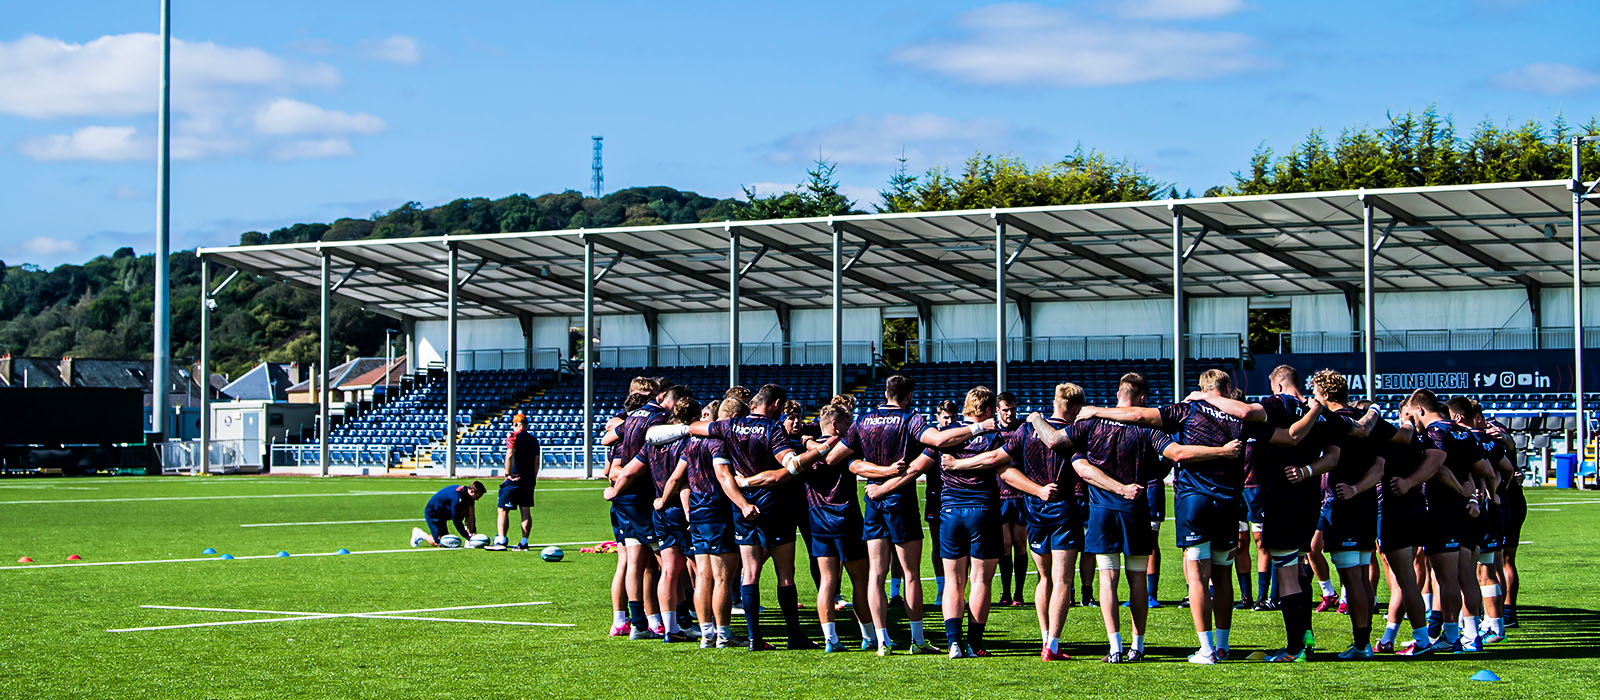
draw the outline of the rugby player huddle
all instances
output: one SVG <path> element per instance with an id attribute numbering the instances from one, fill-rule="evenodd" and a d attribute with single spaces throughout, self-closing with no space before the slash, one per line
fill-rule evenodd
<path id="1" fill-rule="evenodd" d="M 1286 644 L 1256 657 L 1271 662 L 1306 661 L 1312 651 L 1312 590 L 1307 562 L 1315 538 L 1329 553 L 1345 587 L 1353 641 L 1338 658 L 1357 661 L 1385 651 L 1407 656 L 1478 650 L 1503 638 L 1516 588 L 1514 560 L 1497 552 L 1514 547 L 1525 511 L 1510 437 L 1465 397 L 1443 406 L 1431 392 L 1419 389 L 1400 408 L 1399 428 L 1349 399 L 1346 379 L 1329 369 L 1312 376 L 1307 398 L 1295 369 L 1282 365 L 1270 373 L 1272 396 L 1246 403 L 1224 370 L 1207 370 L 1184 402 L 1147 408 L 1148 383 L 1136 373 L 1122 376 L 1114 408 L 1089 406 L 1075 383 L 1055 386 L 1052 415 L 1015 420 L 1014 401 L 997 421 L 997 396 L 985 387 L 973 388 L 949 426 L 934 427 L 912 408 L 913 379 L 896 374 L 885 381 L 884 403 L 857 417 L 852 397 L 840 396 L 823 409 L 810 436 L 780 386 L 735 387 L 703 407 L 686 387 L 635 378 L 625 409 L 606 426 L 610 511 L 616 539 L 624 545 L 612 586 L 613 636 L 772 650 L 760 624 L 762 568 L 772 563 L 788 649 L 817 648 L 803 630 L 795 579 L 796 534 L 805 538 L 817 587 L 816 608 L 827 652 L 845 650 L 835 615 L 847 608 L 860 625 L 860 649 L 892 654 L 886 578 L 902 577 L 910 653 L 983 658 L 993 576 L 1005 548 L 1003 501 L 1013 495 L 1038 577 L 1035 598 L 1043 661 L 1066 660 L 1060 642 L 1082 553 L 1098 572 L 1098 603 L 1110 644 L 1104 663 L 1136 662 L 1144 659 L 1147 609 L 1154 599 L 1158 529 L 1165 516 L 1164 482 L 1171 476 L 1176 531 L 1199 648 L 1187 661 L 1207 665 L 1230 659 L 1234 555 L 1253 530 L 1270 563 L 1274 608 L 1282 612 Z M 921 565 L 926 528 L 945 641 L 937 648 L 925 636 Z M 1391 590 L 1387 628 L 1375 646 L 1371 639 L 1377 566 L 1372 554 L 1380 552 Z M 1124 642 L 1117 586 L 1127 572 L 1132 638 Z M 736 638 L 731 621 L 736 601 L 743 611 L 745 636 Z M 851 580 L 853 607 L 838 599 L 843 576 Z M 1412 639 L 1396 646 L 1401 621 L 1410 622 Z M 926 480 L 925 504 L 919 504 L 917 479 Z"/>

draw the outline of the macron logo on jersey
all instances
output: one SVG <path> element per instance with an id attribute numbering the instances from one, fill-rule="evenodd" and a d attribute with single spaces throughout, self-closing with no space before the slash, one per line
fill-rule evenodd
<path id="1" fill-rule="evenodd" d="M 868 415 L 857 422 L 864 427 L 894 426 L 904 422 L 902 417 L 897 415 Z"/>
<path id="2" fill-rule="evenodd" d="M 745 436 L 765 436 L 767 432 L 766 426 L 754 425 L 735 424 L 729 427 L 737 434 Z"/>
<path id="3" fill-rule="evenodd" d="M 1205 402 L 1194 402 L 1194 407 L 1217 421 L 1237 423 L 1242 421 Z"/>

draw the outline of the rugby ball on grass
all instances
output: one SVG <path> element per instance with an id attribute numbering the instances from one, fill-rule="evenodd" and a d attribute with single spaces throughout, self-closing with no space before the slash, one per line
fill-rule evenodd
<path id="1" fill-rule="evenodd" d="M 463 545 L 463 541 L 459 536 L 453 535 L 445 535 L 439 538 L 439 545 L 445 548 L 461 548 Z"/>
<path id="2" fill-rule="evenodd" d="M 559 547 L 553 546 L 546 546 L 540 553 L 540 557 L 547 562 L 560 562 L 564 557 L 564 552 Z"/>
<path id="3" fill-rule="evenodd" d="M 482 548 L 487 545 L 489 541 L 489 536 L 482 534 L 474 534 L 466 543 L 467 548 Z"/>

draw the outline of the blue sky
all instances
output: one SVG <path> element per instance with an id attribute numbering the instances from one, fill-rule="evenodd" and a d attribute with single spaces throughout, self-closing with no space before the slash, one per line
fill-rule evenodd
<path id="1" fill-rule="evenodd" d="M 233 243 L 241 232 L 374 213 L 413 199 L 432 206 L 458 197 L 589 189 L 591 134 L 605 135 L 606 189 L 662 184 L 719 196 L 792 186 L 817 154 L 834 161 L 849 191 L 870 205 L 904 149 L 913 170 L 951 164 L 980 149 L 1044 163 L 1082 144 L 1131 161 L 1185 190 L 1226 183 L 1260 143 L 1284 149 L 1313 129 L 1382 124 L 1387 113 L 1437 106 L 1464 132 L 1485 118 L 1506 125 L 1563 114 L 1576 123 L 1600 113 L 1600 49 L 1568 3 L 1511 0 L 1298 2 L 1255 0 L 1146 0 L 989 4 L 936 2 L 809 3 L 275 2 L 175 0 L 173 249 Z M 6 264 L 80 262 L 127 244 L 144 253 L 153 247 L 157 1 L 10 3 L 0 39 L 0 254 Z"/>

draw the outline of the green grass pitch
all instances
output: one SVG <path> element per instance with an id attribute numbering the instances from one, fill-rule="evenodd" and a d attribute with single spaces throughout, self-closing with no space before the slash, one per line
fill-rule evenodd
<path id="1" fill-rule="evenodd" d="M 0 618 L 0 698 L 132 698 L 669 697 L 1080 697 L 1499 696 L 1582 697 L 1600 695 L 1600 617 L 1594 583 L 1600 576 L 1593 552 L 1600 526 L 1600 494 L 1533 488 L 1521 551 L 1521 628 L 1485 653 L 1406 661 L 1277 665 L 1241 662 L 1199 668 L 1181 661 L 1196 645 L 1188 612 L 1172 604 L 1152 612 L 1147 664 L 1101 665 L 1105 637 L 1096 611 L 1073 609 L 1063 641 L 1071 662 L 1041 664 L 1032 607 L 994 611 L 989 626 L 995 658 L 954 661 L 941 657 L 720 650 L 609 638 L 608 583 L 616 555 L 578 553 L 579 544 L 566 545 L 567 561 L 545 564 L 534 553 L 410 550 L 405 542 L 437 480 L 261 477 L 118 477 L 0 480 Z M 547 481 L 539 488 L 533 542 L 580 543 L 609 539 L 607 512 L 596 482 Z M 553 627 L 347 616 L 293 619 L 262 613 L 158 609 L 146 605 L 336 614 L 407 611 L 534 601 L 550 604 L 398 613 L 410 617 L 572 624 Z M 1239 655 L 1282 644 L 1279 614 L 1242 612 L 1235 616 L 1233 646 Z M 1348 618 L 1328 612 L 1314 618 L 1321 648 L 1338 651 L 1349 642 Z M 1182 583 L 1169 525 L 1163 532 L 1162 598 L 1173 601 Z M 286 558 L 92 564 L 201 558 L 206 547 L 239 557 L 292 553 Z M 279 621 L 121 632 L 114 629 L 271 619 Z M 479 528 L 492 531 L 494 511 L 488 499 L 478 505 Z M 240 527 L 260 524 L 401 519 L 393 522 Z M 1505 679 L 1493 684 L 1467 680 L 1482 668 Z M 89 566 L 54 567 L 75 553 Z M 801 600 L 812 599 L 810 578 L 801 575 Z M 936 615 L 929 616 L 931 637 L 942 637 Z M 847 641 L 855 639 L 854 625 L 840 624 Z M 762 589 L 773 608 L 770 572 Z M 319 557 L 341 548 L 355 554 Z"/>

